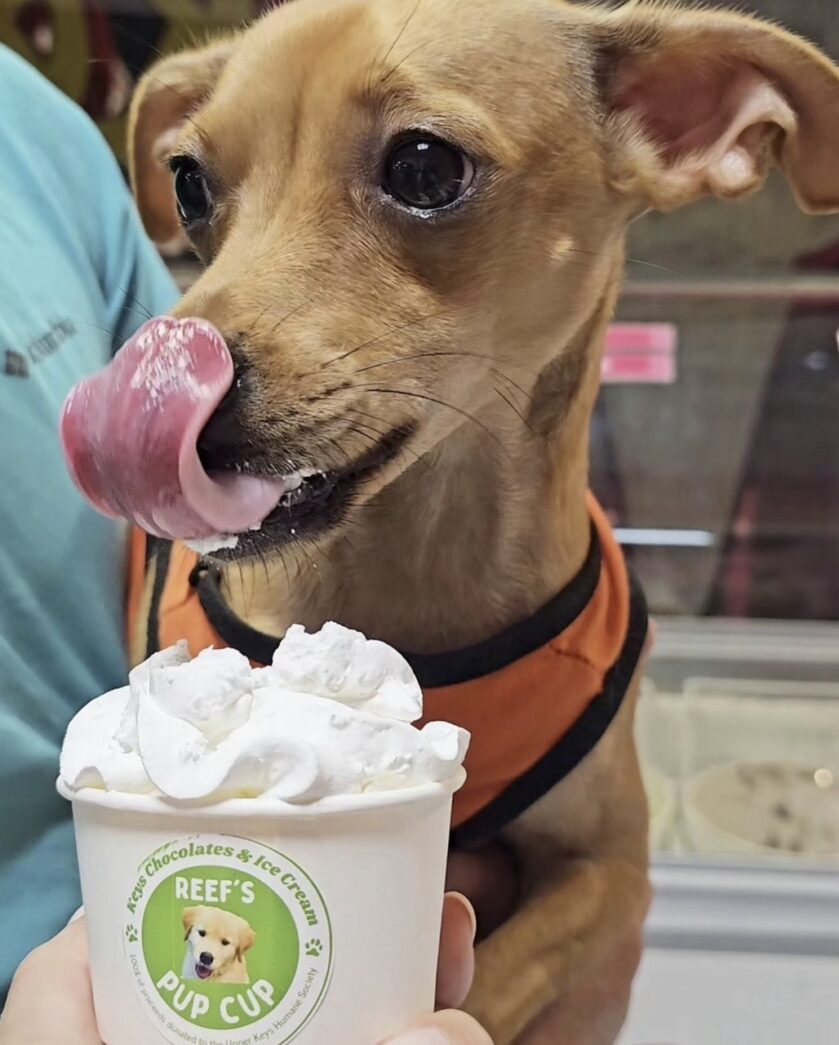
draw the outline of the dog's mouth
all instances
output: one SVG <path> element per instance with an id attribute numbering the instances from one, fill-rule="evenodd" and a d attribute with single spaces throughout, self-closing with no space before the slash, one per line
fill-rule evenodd
<path id="1" fill-rule="evenodd" d="M 350 507 L 357 499 L 363 486 L 371 481 L 398 456 L 415 432 L 415 424 L 406 424 L 394 428 L 370 448 L 341 468 L 319 468 L 307 465 L 281 476 L 285 488 L 276 505 L 257 529 L 236 533 L 229 542 L 223 534 L 218 538 L 221 546 L 214 546 L 215 538 L 186 542 L 196 550 L 226 560 L 236 559 L 305 539 L 310 539 L 340 524 Z M 203 451 L 199 440 L 199 453 L 206 469 L 215 475 L 231 472 L 260 476 L 269 481 L 279 474 L 269 461 L 237 456 L 230 451 L 214 452 Z"/>
<path id="2" fill-rule="evenodd" d="M 212 969 L 199 962 L 195 964 L 195 972 L 199 979 L 208 979 L 212 974 Z"/>
<path id="3" fill-rule="evenodd" d="M 244 453 L 208 437 L 208 430 L 219 430 L 220 411 L 237 386 L 233 359 L 221 334 L 205 320 L 159 317 L 139 329 L 104 370 L 78 384 L 65 403 L 60 431 L 71 474 L 84 494 L 103 514 L 127 518 L 154 536 L 187 541 L 204 553 L 222 547 L 240 557 L 299 538 L 312 536 L 340 522 L 358 490 L 397 455 L 414 430 L 414 425 L 394 428 L 372 448 L 338 469 L 325 462 L 311 461 L 279 466 L 244 432 Z"/>

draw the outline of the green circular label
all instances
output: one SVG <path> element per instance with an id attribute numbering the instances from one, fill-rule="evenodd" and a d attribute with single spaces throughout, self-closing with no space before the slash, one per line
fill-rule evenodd
<path id="1" fill-rule="evenodd" d="M 127 957 L 140 998 L 164 1040 L 202 1045 L 238 1045 L 263 1040 L 278 1044 L 292 1040 L 313 1015 L 327 990 L 332 960 L 331 924 L 321 893 L 305 871 L 283 854 L 253 841 L 232 836 L 200 835 L 174 841 L 153 852 L 141 863 L 127 906 L 129 916 L 124 927 Z"/>

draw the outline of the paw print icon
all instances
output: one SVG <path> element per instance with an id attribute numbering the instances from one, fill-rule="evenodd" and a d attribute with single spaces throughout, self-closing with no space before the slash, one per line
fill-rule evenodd
<path id="1" fill-rule="evenodd" d="M 323 951 L 323 945 L 320 939 L 315 938 L 308 941 L 305 947 L 305 954 L 311 957 L 320 957 Z"/>
<path id="2" fill-rule="evenodd" d="M 125 934 L 127 939 L 129 943 L 133 943 L 137 942 L 138 938 L 137 930 L 132 923 L 126 926 Z"/>

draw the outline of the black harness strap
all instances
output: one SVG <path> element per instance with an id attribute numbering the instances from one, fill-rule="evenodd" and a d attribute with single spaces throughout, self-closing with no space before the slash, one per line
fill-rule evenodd
<path id="1" fill-rule="evenodd" d="M 153 559 L 155 572 L 147 625 L 146 658 L 157 652 L 160 647 L 159 637 L 160 633 L 159 624 L 160 603 L 168 574 L 172 547 L 171 542 L 161 539 L 148 536 L 146 540 L 146 565 L 148 569 Z"/>
<path id="2" fill-rule="evenodd" d="M 627 636 L 618 659 L 608 673 L 601 691 L 554 747 L 491 802 L 450 834 L 452 845 L 459 848 L 474 848 L 496 836 L 503 828 L 550 791 L 590 754 L 600 740 L 619 711 L 643 652 L 648 630 L 648 616 L 645 598 L 637 581 L 630 575 L 631 594 L 630 615 Z"/>
<path id="3" fill-rule="evenodd" d="M 598 534 L 592 525 L 590 546 L 586 559 L 577 574 L 564 589 L 527 620 L 515 624 L 493 637 L 463 649 L 437 654 L 403 653 L 423 688 L 428 689 L 460 684 L 498 671 L 548 643 L 572 624 L 592 599 L 600 577 L 601 553 Z M 202 560 L 197 564 L 189 580 L 197 590 L 202 607 L 213 628 L 224 641 L 256 663 L 269 664 L 280 640 L 251 627 L 233 612 L 224 600 L 221 588 L 222 572 L 216 564 Z"/>

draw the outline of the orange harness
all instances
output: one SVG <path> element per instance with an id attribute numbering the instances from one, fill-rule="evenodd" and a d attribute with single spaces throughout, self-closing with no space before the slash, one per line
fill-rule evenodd
<path id="1" fill-rule="evenodd" d="M 407 656 L 424 690 L 425 721 L 441 719 L 456 723 L 471 731 L 472 740 L 466 763 L 468 781 L 454 799 L 453 842 L 468 845 L 490 838 L 560 781 L 592 750 L 618 711 L 641 656 L 647 633 L 647 613 L 642 593 L 628 573 L 622 552 L 601 507 L 589 496 L 592 538 L 587 560 L 569 585 L 531 618 L 478 645 L 450 653 Z M 179 544 L 153 540 L 137 530 L 133 546 L 129 596 L 129 626 L 132 634 L 148 583 L 152 585 L 145 656 L 185 638 L 193 655 L 209 645 L 235 647 L 256 663 L 269 663 L 279 640 L 249 627 L 224 603 L 220 569 Z"/>

